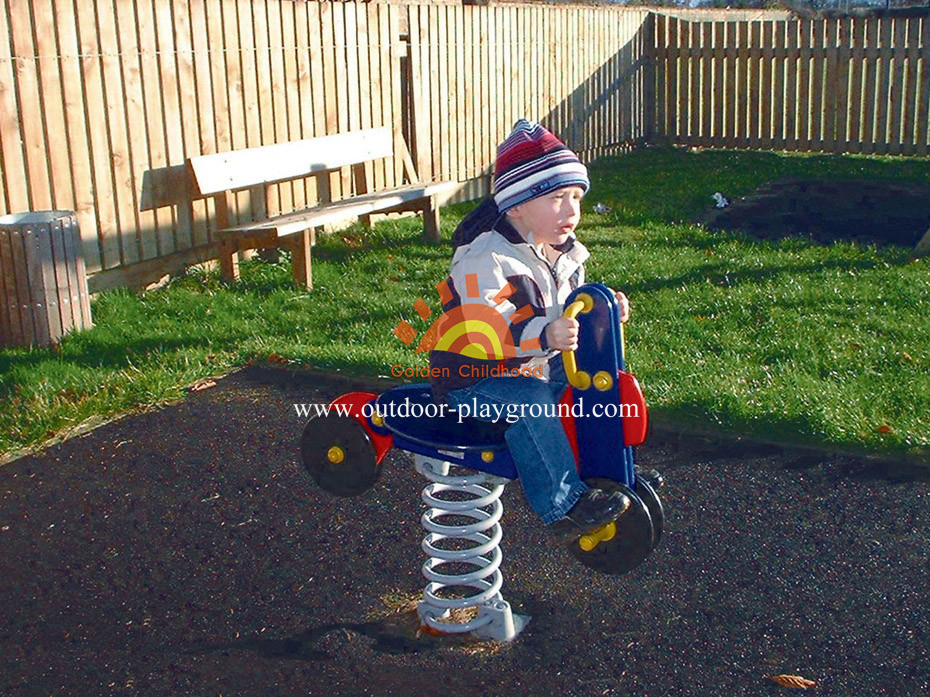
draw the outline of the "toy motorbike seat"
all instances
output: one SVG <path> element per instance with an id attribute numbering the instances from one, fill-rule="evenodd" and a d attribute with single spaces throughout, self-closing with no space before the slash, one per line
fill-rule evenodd
<path id="1" fill-rule="evenodd" d="M 517 479 L 517 474 L 503 434 L 510 425 L 504 421 L 490 424 L 471 417 L 459 418 L 458 413 L 447 406 L 442 413 L 433 398 L 428 384 L 413 384 L 393 388 L 377 397 L 377 409 L 383 420 L 383 427 L 393 434 L 394 447 L 414 453 L 446 460 L 453 464 L 510 479 Z"/>

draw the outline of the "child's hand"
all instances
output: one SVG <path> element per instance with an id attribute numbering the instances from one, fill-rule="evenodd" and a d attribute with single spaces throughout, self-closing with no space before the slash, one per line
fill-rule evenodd
<path id="1" fill-rule="evenodd" d="M 579 324 L 576 319 L 563 317 L 555 320 L 547 325 L 545 332 L 549 348 L 564 351 L 575 351 L 578 347 Z"/>
<path id="2" fill-rule="evenodd" d="M 624 323 L 628 321 L 630 316 L 630 304 L 628 298 L 620 291 L 615 291 L 615 298 L 619 306 L 621 323 Z"/>

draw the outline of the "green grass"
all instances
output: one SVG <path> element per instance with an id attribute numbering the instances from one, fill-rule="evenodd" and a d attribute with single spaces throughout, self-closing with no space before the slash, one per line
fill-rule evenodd
<path id="1" fill-rule="evenodd" d="M 908 263 L 908 250 L 839 244 L 822 248 L 797 239 L 765 243 L 730 234 L 709 232 L 687 222 L 711 204 L 710 195 L 719 190 L 734 198 L 780 177 L 859 178 L 930 181 L 930 162 L 857 157 L 650 150 L 604 160 L 591 167 L 592 187 L 578 234 L 592 251 L 587 277 L 626 291 L 634 310 L 627 332 L 632 367 L 643 386 L 654 417 L 686 426 L 737 432 L 780 441 L 930 457 L 930 259 Z M 244 263 L 242 283 L 231 289 L 213 274 L 194 273 L 159 290 L 138 295 L 122 291 L 103 294 L 93 305 L 95 329 L 67 337 L 58 351 L 0 350 L 0 454 L 34 447 L 81 424 L 178 400 L 190 384 L 253 360 L 365 375 L 389 375 L 391 365 L 425 365 L 426 357 L 405 346 L 390 332 L 401 318 L 422 332 L 436 317 L 439 304 L 434 285 L 447 274 L 450 246 L 422 243 L 417 219 L 379 223 L 372 234 L 355 228 L 322 240 L 314 250 L 314 292 L 306 294 L 290 287 L 288 264 Z M 445 209 L 442 232 L 446 240 L 472 203 Z M 422 322 L 411 306 L 421 296 L 435 312 Z M 612 207 L 603 217 L 590 212 L 597 201 Z"/>

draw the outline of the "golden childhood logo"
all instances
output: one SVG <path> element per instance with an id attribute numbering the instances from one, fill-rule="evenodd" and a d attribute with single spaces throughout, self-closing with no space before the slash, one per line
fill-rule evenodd
<path id="1" fill-rule="evenodd" d="M 498 309 L 516 290 L 510 282 L 492 298 L 493 307 L 482 300 L 478 287 L 477 274 L 467 274 L 466 279 L 466 292 L 462 304 L 442 314 L 426 331 L 415 348 L 416 352 L 435 350 L 449 351 L 473 358 L 502 360 L 517 355 L 510 327 L 534 316 L 532 308 L 527 304 L 511 313 L 508 322 Z M 418 332 L 408 322 L 401 320 L 392 333 L 410 347 Z M 442 305 L 446 305 L 454 297 L 446 279 L 436 285 Z M 433 313 L 421 297 L 414 302 L 414 308 L 422 320 L 427 320 Z M 535 338 L 520 343 L 520 350 L 540 349 L 539 339 Z"/>

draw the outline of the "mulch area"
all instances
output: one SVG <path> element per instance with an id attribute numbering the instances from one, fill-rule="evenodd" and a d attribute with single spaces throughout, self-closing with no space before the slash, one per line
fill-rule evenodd
<path id="1" fill-rule="evenodd" d="M 730 206 L 720 209 L 712 209 L 699 220 L 710 229 L 739 231 L 761 239 L 779 239 L 789 237 L 804 237 L 820 244 L 842 241 L 870 244 L 914 247 L 930 227 L 930 187 L 904 182 L 888 182 L 869 180 L 808 180 L 788 179 L 766 184 L 748 196 L 730 201 Z"/>
<path id="2" fill-rule="evenodd" d="M 392 451 L 377 487 L 356 499 L 336 499 L 316 489 L 299 465 L 297 445 L 302 426 L 291 404 L 326 400 L 363 385 L 345 379 L 249 368 L 176 405 L 121 420 L 0 468 L 0 695 L 542 695 L 773 695 L 785 691 L 764 676 L 788 673 L 818 681 L 817 695 L 915 695 L 930 692 L 930 470 L 743 442 L 655 433 L 639 452 L 641 463 L 659 467 L 669 481 L 662 494 L 667 512 L 664 542 L 646 563 L 624 578 L 597 575 L 551 544 L 512 483 L 504 494 L 504 592 L 517 611 L 534 616 L 527 630 L 511 645 L 465 644 L 415 634 L 416 622 L 403 605 L 421 589 L 420 479 L 407 455 Z"/>

